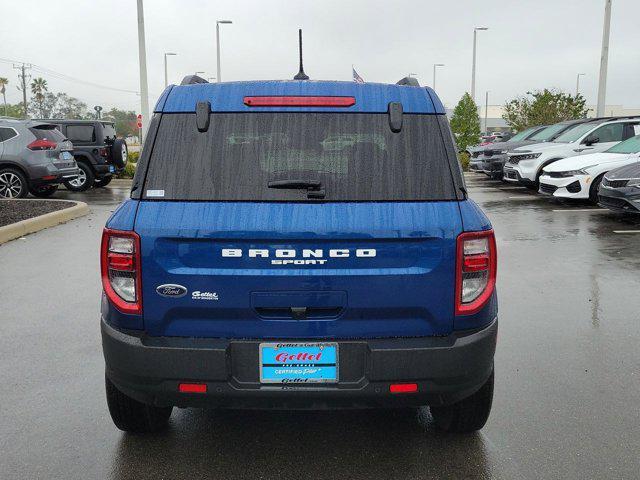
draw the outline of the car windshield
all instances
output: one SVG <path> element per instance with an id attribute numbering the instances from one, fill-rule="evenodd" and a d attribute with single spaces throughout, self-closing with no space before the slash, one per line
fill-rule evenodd
<path id="1" fill-rule="evenodd" d="M 538 127 L 533 127 L 526 129 L 516 134 L 508 140 L 511 141 L 518 141 L 526 139 L 527 136 Z"/>
<path id="2" fill-rule="evenodd" d="M 563 123 L 558 123 L 545 128 L 528 139 L 540 142 L 544 142 L 552 140 L 560 132 L 561 132 L 567 128 L 567 125 Z M 573 128 L 572 126 L 568 128 Z"/>
<path id="3" fill-rule="evenodd" d="M 307 201 L 307 189 L 294 186 L 320 183 L 326 192 L 325 201 L 373 201 L 450 200 L 456 197 L 447 160 L 447 151 L 438 116 L 404 114 L 402 130 L 396 134 L 390 130 L 388 114 L 304 113 L 221 113 L 212 115 L 208 132 L 198 133 L 195 114 L 166 114 L 162 116 L 152 153 L 145 182 L 145 199 L 150 191 L 163 191 L 163 200 L 240 201 Z"/>
<path id="4" fill-rule="evenodd" d="M 583 123 L 571 128 L 552 141 L 555 143 L 570 143 L 574 142 L 578 140 L 584 135 L 591 131 L 597 126 L 592 123 Z"/>
<path id="5" fill-rule="evenodd" d="M 637 135 L 626 140 L 610 148 L 605 152 L 612 153 L 631 154 L 640 152 L 640 135 Z"/>

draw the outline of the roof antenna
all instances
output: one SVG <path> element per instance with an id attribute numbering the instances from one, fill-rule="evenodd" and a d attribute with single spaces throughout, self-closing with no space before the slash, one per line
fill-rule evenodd
<path id="1" fill-rule="evenodd" d="M 302 29 L 299 29 L 299 71 L 294 77 L 295 80 L 308 80 L 309 78 L 305 73 L 303 69 L 302 43 Z"/>

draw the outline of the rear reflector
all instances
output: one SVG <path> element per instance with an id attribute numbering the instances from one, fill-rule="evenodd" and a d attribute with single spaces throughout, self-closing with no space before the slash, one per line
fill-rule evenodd
<path id="1" fill-rule="evenodd" d="M 355 97 L 327 96 L 248 96 L 244 98 L 244 104 L 253 107 L 273 107 L 277 106 L 300 107 L 349 107 L 355 105 Z"/>
<path id="2" fill-rule="evenodd" d="M 184 393 L 207 393 L 207 384 L 190 383 L 179 383 L 179 392 Z"/>
<path id="3" fill-rule="evenodd" d="M 418 385 L 414 383 L 410 383 L 412 384 L 391 384 L 389 388 L 390 393 L 410 393 L 417 392 L 418 390 Z"/>
<path id="4" fill-rule="evenodd" d="M 48 176 L 44 176 L 43 175 L 42 180 L 48 181 L 46 180 L 53 180 L 57 178 L 56 175 L 49 175 Z"/>

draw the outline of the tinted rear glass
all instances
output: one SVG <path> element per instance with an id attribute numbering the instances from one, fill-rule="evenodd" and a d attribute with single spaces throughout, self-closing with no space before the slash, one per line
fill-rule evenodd
<path id="1" fill-rule="evenodd" d="M 72 142 L 85 143 L 90 143 L 96 141 L 95 134 L 95 130 L 93 125 L 67 125 L 67 136 Z"/>
<path id="2" fill-rule="evenodd" d="M 446 145 L 436 116 L 404 114 L 402 132 L 394 133 L 390 130 L 388 114 L 300 113 L 212 113 L 208 132 L 201 133 L 197 131 L 195 114 L 164 114 L 161 119 L 144 184 L 143 198 L 174 200 L 269 201 L 308 201 L 306 189 L 277 189 L 268 187 L 269 182 L 281 180 L 320 181 L 326 193 L 324 201 L 392 201 L 457 199 L 447 157 Z"/>
<path id="3" fill-rule="evenodd" d="M 114 125 L 109 123 L 104 123 L 102 124 L 103 128 L 103 134 L 105 138 L 105 139 L 114 140 L 116 137 L 116 131 Z"/>
<path id="4" fill-rule="evenodd" d="M 56 143 L 64 141 L 65 138 L 63 134 L 52 125 L 42 125 L 29 128 L 30 132 L 38 139 L 44 139 L 56 142 Z"/>

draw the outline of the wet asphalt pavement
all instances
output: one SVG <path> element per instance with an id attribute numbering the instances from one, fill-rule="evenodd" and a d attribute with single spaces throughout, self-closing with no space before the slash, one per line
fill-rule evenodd
<path id="1" fill-rule="evenodd" d="M 435 430 L 427 411 L 240 412 L 175 409 L 167 432 L 149 436 L 127 436 L 112 426 L 104 398 L 103 368 L 98 319 L 100 291 L 98 246 L 101 230 L 109 214 L 128 193 L 126 186 L 116 185 L 84 194 L 58 193 L 57 197 L 88 201 L 92 211 L 90 215 L 0 246 L 0 479 L 39 479 L 318 478 L 383 479 L 398 478 L 603 479 L 640 479 L 640 234 L 613 232 L 640 229 L 640 220 L 617 216 L 585 204 L 554 204 L 527 191 L 470 175 L 470 195 L 485 208 L 495 227 L 499 251 L 500 330 L 496 360 L 496 387 L 492 415 L 482 432 L 468 436 L 444 435 Z"/>

